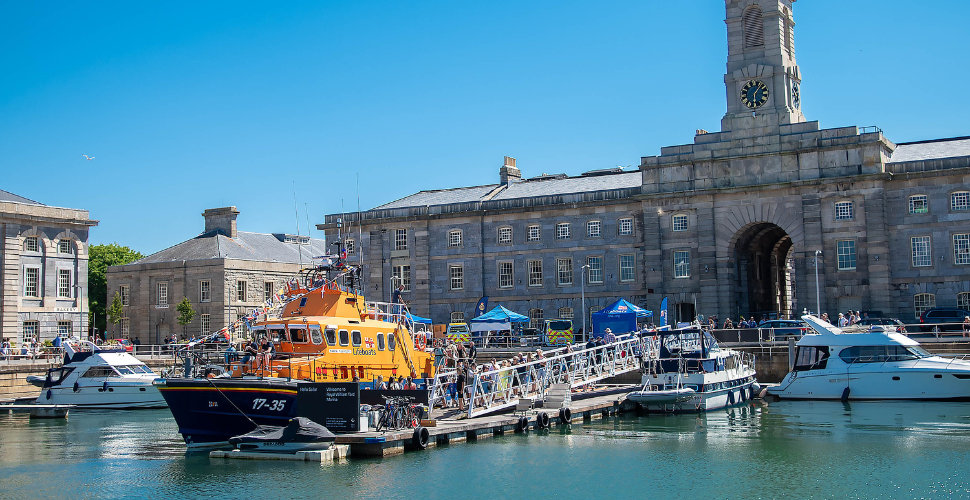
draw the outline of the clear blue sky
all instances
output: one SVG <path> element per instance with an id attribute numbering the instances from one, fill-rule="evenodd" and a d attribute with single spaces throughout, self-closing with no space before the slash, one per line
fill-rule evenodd
<path id="1" fill-rule="evenodd" d="M 148 254 L 201 233 L 204 208 L 234 205 L 240 209 L 239 228 L 259 232 L 294 232 L 294 182 L 299 206 L 300 232 L 306 234 L 305 206 L 314 225 L 326 214 L 357 209 L 356 177 L 359 173 L 361 206 L 367 209 L 421 190 L 496 183 L 503 155 L 515 156 L 525 176 L 637 165 L 640 157 L 659 154 L 660 147 L 691 142 L 695 128 L 717 131 L 724 111 L 725 30 L 722 1 L 396 1 L 333 1 L 305 2 L 6 2 L 0 35 L 0 173 L 0 188 L 52 205 L 87 209 L 101 224 L 92 231 L 92 243 L 118 242 Z M 878 125 L 895 142 L 970 135 L 970 102 L 967 98 L 970 3 L 942 0 L 920 4 L 892 0 L 800 1 L 794 5 L 796 56 L 803 72 L 803 111 L 823 127 Z"/>

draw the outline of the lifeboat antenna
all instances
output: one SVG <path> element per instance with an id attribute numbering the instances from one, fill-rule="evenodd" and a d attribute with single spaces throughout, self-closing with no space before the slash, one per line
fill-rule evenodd
<path id="1" fill-rule="evenodd" d="M 297 234 L 297 239 L 299 258 L 300 268 L 302 271 L 302 244 L 300 236 L 299 222 L 298 217 L 298 208 L 296 192 L 295 187 L 295 181 L 293 181 L 294 208 L 295 217 Z"/>

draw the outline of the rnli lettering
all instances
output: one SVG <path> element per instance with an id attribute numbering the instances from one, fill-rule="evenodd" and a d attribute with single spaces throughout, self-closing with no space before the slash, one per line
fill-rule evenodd
<path id="1" fill-rule="evenodd" d="M 377 350 L 375 349 L 353 348 L 353 355 L 368 356 L 374 356 L 377 354 Z"/>

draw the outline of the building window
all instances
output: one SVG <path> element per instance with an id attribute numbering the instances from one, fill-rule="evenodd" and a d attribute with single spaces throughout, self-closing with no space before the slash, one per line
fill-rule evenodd
<path id="1" fill-rule="evenodd" d="M 161 282 L 157 284 L 157 292 L 156 303 L 158 307 L 168 307 L 168 282 Z"/>
<path id="2" fill-rule="evenodd" d="M 200 314 L 201 334 L 206 336 L 210 331 L 210 318 L 211 320 L 210 314 Z"/>
<path id="3" fill-rule="evenodd" d="M 243 280 L 237 280 L 237 302 L 247 302 L 247 282 Z"/>
<path id="4" fill-rule="evenodd" d="M 451 323 L 463 323 L 465 320 L 464 312 L 456 311 L 451 313 L 450 320 Z"/>
<path id="5" fill-rule="evenodd" d="M 451 290 L 462 290 L 464 285 L 463 282 L 463 265 L 449 265 L 450 287 Z"/>
<path id="6" fill-rule="evenodd" d="M 264 301 L 268 302 L 272 302 L 275 294 L 274 291 L 275 286 L 273 282 L 264 282 Z"/>
<path id="7" fill-rule="evenodd" d="M 921 214 L 928 213 L 929 211 L 928 199 L 926 195 L 915 195 L 909 197 L 909 213 L 914 214 Z"/>
<path id="8" fill-rule="evenodd" d="M 529 274 L 529 286 L 543 286 L 543 275 L 542 260 L 533 260 L 528 262 Z"/>
<path id="9" fill-rule="evenodd" d="M 38 237 L 34 236 L 29 236 L 25 238 L 24 250 L 28 252 L 39 252 L 39 241 Z"/>
<path id="10" fill-rule="evenodd" d="M 635 256 L 631 254 L 629 255 L 619 255 L 619 276 L 621 282 L 631 282 L 635 280 Z"/>
<path id="11" fill-rule="evenodd" d="M 119 294 L 122 306 L 130 306 L 130 292 L 129 285 L 120 285 L 119 290 Z"/>
<path id="12" fill-rule="evenodd" d="M 911 238 L 912 257 L 913 267 L 923 267 L 932 266 L 930 241 L 930 237 L 925 236 Z"/>
<path id="13" fill-rule="evenodd" d="M 513 262 L 499 262 L 499 288 L 510 288 L 514 286 L 513 266 Z"/>
<path id="14" fill-rule="evenodd" d="M 130 319 L 126 317 L 121 319 L 121 337 L 124 339 L 130 339 Z"/>
<path id="15" fill-rule="evenodd" d="M 71 239 L 59 239 L 58 249 L 59 253 L 66 254 L 73 254 L 73 247 Z"/>
<path id="16" fill-rule="evenodd" d="M 541 225 L 528 225 L 528 241 L 532 242 L 541 241 Z"/>
<path id="17" fill-rule="evenodd" d="M 587 284 L 602 284 L 604 280 L 603 277 L 603 257 L 599 256 L 591 256 L 587 258 Z"/>
<path id="18" fill-rule="evenodd" d="M 29 297 L 39 297 L 39 268 L 25 268 L 24 292 L 24 296 Z"/>
<path id="19" fill-rule="evenodd" d="M 955 192 L 951 194 L 951 210 L 958 211 L 964 211 L 970 209 L 970 192 L 964 191 L 960 192 Z"/>
<path id="20" fill-rule="evenodd" d="M 544 329 L 544 317 L 542 309 L 534 308 L 536 309 L 530 309 L 529 312 L 530 328 L 537 329 Z"/>
<path id="21" fill-rule="evenodd" d="M 355 253 L 355 242 L 352 238 L 349 238 L 345 239 L 344 244 L 347 255 L 354 255 Z"/>
<path id="22" fill-rule="evenodd" d="M 601 221 L 588 221 L 586 225 L 587 229 L 587 237 L 592 238 L 597 238 L 601 237 Z"/>
<path id="23" fill-rule="evenodd" d="M 57 289 L 58 297 L 63 298 L 71 298 L 71 279 L 72 271 L 68 269 L 59 269 L 57 276 Z"/>
<path id="24" fill-rule="evenodd" d="M 23 334 L 22 341 L 25 343 L 33 340 L 38 337 L 39 331 L 39 321 L 24 321 L 23 326 Z"/>
<path id="25" fill-rule="evenodd" d="M 687 215 L 683 214 L 677 214 L 672 216 L 672 231 L 688 231 L 688 219 Z"/>
<path id="26" fill-rule="evenodd" d="M 745 49 L 750 48 L 760 47 L 764 45 L 764 31 L 762 9 L 757 5 L 752 5 L 745 9 L 742 14 L 743 34 L 743 44 Z"/>
<path id="27" fill-rule="evenodd" d="M 395 229 L 395 250 L 408 250 L 407 229 Z"/>
<path id="28" fill-rule="evenodd" d="M 557 260 L 557 264 L 558 284 L 561 286 L 573 284 L 573 264 L 571 258 L 561 258 Z"/>
<path id="29" fill-rule="evenodd" d="M 933 308 L 936 306 L 935 295 L 928 293 L 922 293 L 914 295 L 914 301 L 915 317 L 920 318 L 925 311 Z"/>
<path id="30" fill-rule="evenodd" d="M 211 302 L 211 295 L 210 280 L 200 280 L 199 285 L 199 290 L 200 302 Z"/>
<path id="31" fill-rule="evenodd" d="M 954 264 L 961 265 L 965 265 L 970 264 L 970 234 L 953 234 L 954 260 Z"/>
<path id="32" fill-rule="evenodd" d="M 558 317 L 561 319 L 572 319 L 574 315 L 573 307 L 563 307 L 558 309 Z"/>
<path id="33" fill-rule="evenodd" d="M 448 235 L 449 247 L 462 247 L 462 230 L 453 230 L 449 231 Z"/>
<path id="34" fill-rule="evenodd" d="M 835 220 L 852 220 L 854 216 L 853 206 L 853 202 L 849 201 L 835 203 Z"/>
<path id="35" fill-rule="evenodd" d="M 619 235 L 633 235 L 633 218 L 623 218 L 619 220 L 618 229 Z"/>
<path id="36" fill-rule="evenodd" d="M 392 276 L 394 279 L 395 286 L 403 284 L 405 286 L 404 291 L 409 293 L 411 290 L 411 280 L 410 265 L 392 266 Z"/>
<path id="37" fill-rule="evenodd" d="M 855 240 L 840 240 L 836 242 L 837 244 L 838 270 L 856 270 L 856 257 Z"/>
<path id="38" fill-rule="evenodd" d="M 57 334 L 59 337 L 66 338 L 71 336 L 72 332 L 72 321 L 58 321 L 57 324 L 58 329 Z"/>
<path id="39" fill-rule="evenodd" d="M 970 310 L 970 292 L 962 292 L 957 294 L 957 307 L 964 310 Z"/>
<path id="40" fill-rule="evenodd" d="M 690 278 L 690 250 L 686 251 L 674 251 L 674 278 Z"/>
<path id="41" fill-rule="evenodd" d="M 512 244 L 512 227 L 502 227 L 498 229 L 498 244 Z"/>
<path id="42" fill-rule="evenodd" d="M 570 238 L 570 223 L 558 223 L 557 226 L 557 239 L 562 240 Z"/>

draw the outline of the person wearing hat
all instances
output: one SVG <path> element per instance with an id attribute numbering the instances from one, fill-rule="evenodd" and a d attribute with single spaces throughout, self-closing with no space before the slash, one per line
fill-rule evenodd
<path id="1" fill-rule="evenodd" d="M 845 316 L 843 313 L 839 313 L 839 319 L 838 321 L 839 327 L 845 327 L 849 325 L 849 321 Z"/>
<path id="2" fill-rule="evenodd" d="M 616 338 L 611 329 L 606 327 L 605 332 L 605 341 L 607 344 L 611 344 L 615 342 L 616 342 Z"/>

